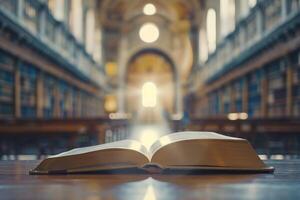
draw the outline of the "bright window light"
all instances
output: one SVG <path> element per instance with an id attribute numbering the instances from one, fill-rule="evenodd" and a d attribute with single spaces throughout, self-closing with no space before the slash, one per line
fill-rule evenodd
<path id="1" fill-rule="evenodd" d="M 145 82 L 142 88 L 142 103 L 143 107 L 152 107 L 152 108 L 156 106 L 157 100 L 157 89 L 156 85 L 152 82 Z"/>
<path id="2" fill-rule="evenodd" d="M 211 53 L 215 51 L 216 45 L 216 11 L 214 9 L 210 8 L 207 13 L 207 25 L 206 23 L 207 29 L 207 35 L 208 47 L 209 53 Z"/>
<path id="3" fill-rule="evenodd" d="M 239 117 L 238 113 L 229 113 L 228 115 L 228 119 L 231 120 L 238 120 L 239 118 Z"/>
<path id="4" fill-rule="evenodd" d="M 255 6 L 257 2 L 257 0 L 248 0 L 248 6 L 251 8 Z"/>
<path id="5" fill-rule="evenodd" d="M 239 113 L 239 118 L 242 120 L 244 120 L 248 119 L 248 114 L 243 112 L 241 113 Z"/>
<path id="6" fill-rule="evenodd" d="M 147 23 L 143 24 L 139 31 L 139 35 L 142 41 L 148 43 L 152 43 L 156 41 L 159 37 L 159 30 L 157 26 L 153 23 Z"/>
<path id="7" fill-rule="evenodd" d="M 154 15 L 156 12 L 156 8 L 153 4 L 149 3 L 145 5 L 143 9 L 143 13 L 146 15 Z"/>
<path id="8" fill-rule="evenodd" d="M 148 185 L 147 188 L 145 195 L 143 199 L 144 200 L 156 200 L 156 196 L 152 185 Z"/>
<path id="9" fill-rule="evenodd" d="M 248 119 L 248 114 L 243 112 L 241 113 L 229 113 L 228 115 L 228 119 L 231 120 L 239 120 L 237 119 L 241 120 L 245 120 Z"/>
<path id="10" fill-rule="evenodd" d="M 148 128 L 147 128 L 143 130 L 142 131 L 140 140 L 143 145 L 149 150 L 151 146 L 158 138 L 158 134 L 156 130 Z"/>

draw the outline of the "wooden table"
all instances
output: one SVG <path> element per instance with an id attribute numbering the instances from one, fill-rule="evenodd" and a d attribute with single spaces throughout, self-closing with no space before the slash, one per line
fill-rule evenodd
<path id="1" fill-rule="evenodd" d="M 300 199 L 300 160 L 285 160 L 283 161 L 268 161 L 267 164 L 275 166 L 276 170 L 274 174 L 239 175 L 155 175 L 150 177 L 145 175 L 65 175 L 46 176 L 48 175 L 36 176 L 28 175 L 28 170 L 34 167 L 38 161 L 0 161 L 0 199 L 73 199 L 84 199 L 91 200 L 114 199 L 137 200 L 180 199 L 274 199 Z"/>

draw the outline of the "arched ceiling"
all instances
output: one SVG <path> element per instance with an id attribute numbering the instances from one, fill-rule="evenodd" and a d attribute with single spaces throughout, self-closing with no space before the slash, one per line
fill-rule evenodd
<path id="1" fill-rule="evenodd" d="M 143 6 L 148 3 L 151 3 L 155 5 L 157 9 L 157 13 L 165 16 L 175 21 L 186 20 L 190 21 L 190 23 L 197 23 L 201 12 L 202 1 L 200 0 L 149 0 L 103 0 L 98 3 L 99 10 L 98 14 L 99 14 L 100 21 L 102 25 L 116 28 L 121 25 L 133 16 L 141 14 L 143 10 Z"/>
<path id="2" fill-rule="evenodd" d="M 131 62 L 128 67 L 128 71 L 127 73 L 128 75 L 132 74 L 141 73 L 149 74 L 154 73 L 159 74 L 163 74 L 167 73 L 167 74 L 171 73 L 172 75 L 172 66 L 170 66 L 170 63 L 163 57 L 157 54 L 153 53 L 145 53 L 140 56 L 137 57 L 133 60 Z"/>

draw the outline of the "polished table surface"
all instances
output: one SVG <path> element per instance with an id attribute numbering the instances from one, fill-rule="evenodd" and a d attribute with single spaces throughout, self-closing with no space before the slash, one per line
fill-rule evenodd
<path id="1" fill-rule="evenodd" d="M 85 199 L 90 200 L 115 199 L 138 200 L 180 199 L 286 199 L 300 199 L 300 160 L 282 160 L 280 161 L 267 161 L 267 164 L 275 167 L 275 174 L 256 174 L 240 175 L 235 174 L 228 175 L 224 174 L 181 175 L 154 175 L 150 176 L 144 175 L 50 175 L 28 175 L 28 171 L 36 165 L 39 161 L 0 161 L 0 199 Z"/>

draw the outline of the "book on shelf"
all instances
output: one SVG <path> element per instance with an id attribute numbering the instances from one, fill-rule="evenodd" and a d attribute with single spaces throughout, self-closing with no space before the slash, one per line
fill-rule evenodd
<path id="1" fill-rule="evenodd" d="M 157 173 L 172 173 L 223 172 L 251 173 L 268 172 L 273 172 L 274 168 L 266 165 L 258 156 L 248 141 L 244 139 L 226 136 L 211 132 L 197 132 L 179 132 L 163 136 L 153 143 L 148 150 L 141 142 L 134 140 L 125 140 L 109 143 L 88 147 L 78 148 L 49 157 L 44 160 L 34 169 L 30 171 L 30 174 L 57 174 L 80 173 L 103 173 L 134 172 Z"/>

